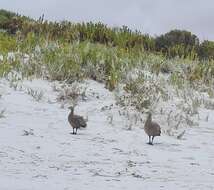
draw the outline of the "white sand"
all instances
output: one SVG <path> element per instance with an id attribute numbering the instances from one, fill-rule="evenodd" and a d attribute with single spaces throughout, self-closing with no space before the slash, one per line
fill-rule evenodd
<path id="1" fill-rule="evenodd" d="M 24 91 L 15 91 L 9 87 L 9 83 L 2 79 L 0 82 L 0 93 L 2 96 L 0 99 L 0 111 L 5 108 L 4 118 L 0 118 L 0 190 L 7 190 L 91 190 L 100 189 L 104 190 L 111 189 L 124 190 L 128 189 L 132 190 L 151 189 L 201 189 L 214 189 L 214 111 L 209 111 L 209 121 L 199 120 L 199 127 L 191 128 L 187 128 L 183 140 L 178 140 L 174 137 L 170 137 L 166 135 L 155 138 L 155 142 L 154 147 L 146 144 L 148 140 L 142 128 L 135 127 L 131 130 L 126 130 L 125 126 L 128 122 L 127 118 L 120 116 L 118 112 L 120 108 L 115 105 L 115 100 L 113 94 L 105 89 L 104 85 L 91 81 L 87 81 L 87 100 L 79 102 L 75 112 L 88 118 L 88 128 L 78 131 L 78 135 L 71 135 L 72 130 L 67 121 L 68 110 L 66 104 L 65 108 L 60 108 L 60 104 L 56 102 L 56 98 L 57 92 L 53 91 L 49 82 L 40 80 L 26 81 L 22 84 L 24 88 L 29 87 L 42 90 L 45 93 L 43 98 L 39 103 Z M 101 111 L 102 107 L 112 105 L 114 105 L 110 110 L 106 109 Z M 201 115 L 209 110 L 201 110 Z M 30 133 L 29 135 L 24 135 L 24 130 Z M 112 124 L 109 122 L 112 117 Z"/>

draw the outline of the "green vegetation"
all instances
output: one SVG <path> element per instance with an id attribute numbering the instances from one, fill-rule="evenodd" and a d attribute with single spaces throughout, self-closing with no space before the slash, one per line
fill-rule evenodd
<path id="1" fill-rule="evenodd" d="M 124 25 L 122 28 L 110 28 L 101 23 L 82 23 L 75 24 L 65 21 L 59 23 L 45 21 L 42 16 L 38 21 L 3 10 L 0 10 L 0 76 L 3 76 L 9 80 L 12 87 L 17 90 L 21 90 L 23 88 L 16 82 L 24 78 L 38 77 L 50 80 L 62 81 L 68 85 L 74 85 L 72 90 L 67 89 L 58 99 L 70 98 L 74 98 L 81 94 L 75 86 L 75 81 L 81 81 L 88 78 L 104 83 L 106 88 L 114 92 L 116 97 L 117 103 L 121 105 L 126 109 L 130 106 L 142 113 L 148 109 L 167 116 L 166 120 L 170 129 L 165 132 L 171 135 L 173 129 L 177 129 L 180 124 L 191 126 L 197 125 L 193 118 L 199 113 L 198 108 L 203 106 L 208 109 L 214 109 L 214 104 L 213 100 L 214 94 L 213 88 L 214 82 L 214 42 L 206 41 L 199 43 L 198 37 L 187 31 L 173 30 L 156 38 L 143 34 L 138 31 L 132 31 Z M 31 95 L 35 100 L 40 101 L 43 95 L 42 93 L 28 89 L 27 93 Z"/>
<path id="2" fill-rule="evenodd" d="M 169 57 L 173 57 L 178 56 L 182 58 L 186 58 L 195 59 L 197 56 L 197 50 L 199 46 L 199 40 L 196 35 L 191 34 L 191 32 L 185 31 L 175 30 L 173 30 L 169 32 L 156 38 L 155 40 L 156 44 L 156 50 L 159 51 L 160 51 Z"/>
<path id="3" fill-rule="evenodd" d="M 174 30 L 155 38 L 149 36 L 136 31 L 131 31 L 128 27 L 124 26 L 121 28 L 110 28 L 101 23 L 82 23 L 75 24 L 65 21 L 59 23 L 45 21 L 42 16 L 39 20 L 35 20 L 10 12 L 4 10 L 0 10 L 0 56 L 3 56 L 3 60 L 0 60 L 0 74 L 4 75 L 14 68 L 26 76 L 35 75 L 45 77 L 51 80 L 64 80 L 71 83 L 76 80 L 81 80 L 87 77 L 105 83 L 107 88 L 113 90 L 120 81 L 124 81 L 128 72 L 135 68 L 148 69 L 158 76 L 161 73 L 171 74 L 171 82 L 181 87 L 182 85 L 178 78 L 182 76 L 182 79 L 188 80 L 191 85 L 196 82 L 200 82 L 210 84 L 214 75 L 214 64 L 213 58 L 214 42 L 206 41 L 200 44 L 198 38 L 191 33 L 186 31 Z M 8 52 L 13 52 L 13 55 L 8 57 Z M 27 65 L 22 63 L 27 61 Z M 27 58 L 24 57 L 27 53 Z"/>
<path id="4" fill-rule="evenodd" d="M 22 40 L 28 37 L 29 33 L 33 34 L 38 40 L 44 39 L 47 41 L 58 41 L 68 43 L 72 43 L 76 41 L 83 42 L 87 41 L 93 43 L 98 43 L 106 45 L 106 46 L 123 48 L 128 51 L 132 50 L 139 51 L 145 51 L 162 53 L 165 56 L 172 58 L 177 56 L 181 58 L 196 59 L 213 59 L 213 42 L 209 41 L 205 41 L 200 44 L 198 37 L 190 32 L 183 30 L 173 30 L 167 33 L 162 35 L 155 38 L 137 31 L 131 31 L 128 27 L 124 26 L 120 28 L 110 28 L 106 25 L 101 23 L 79 23 L 75 24 L 67 21 L 57 22 L 51 22 L 44 20 L 43 16 L 36 20 L 7 11 L 3 10 L 0 10 L 0 29 L 6 32 L 10 35 L 14 35 L 19 36 L 19 40 Z"/>
<path id="5" fill-rule="evenodd" d="M 208 59 L 213 60 L 214 58 L 214 43 L 213 41 L 209 41 L 207 40 L 203 42 L 200 46 L 198 53 L 200 58 L 204 59 Z"/>
<path id="6" fill-rule="evenodd" d="M 1 33 L 0 31 L 0 49 L 1 53 L 6 53 L 10 51 L 16 51 L 16 39 L 14 37 L 10 36 L 5 33 Z"/>

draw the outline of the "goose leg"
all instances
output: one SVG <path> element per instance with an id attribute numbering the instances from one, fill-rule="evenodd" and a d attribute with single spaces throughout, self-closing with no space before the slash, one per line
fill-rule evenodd
<path id="1" fill-rule="evenodd" d="M 149 136 L 149 143 L 147 144 L 151 144 L 151 136 Z"/>
<path id="2" fill-rule="evenodd" d="M 76 129 L 76 133 L 74 134 L 77 134 L 77 127 Z"/>
<path id="3" fill-rule="evenodd" d="M 151 144 L 153 145 L 154 136 L 152 136 L 152 140 Z"/>
<path id="4" fill-rule="evenodd" d="M 74 129 L 73 127 L 73 134 L 75 134 Z"/>

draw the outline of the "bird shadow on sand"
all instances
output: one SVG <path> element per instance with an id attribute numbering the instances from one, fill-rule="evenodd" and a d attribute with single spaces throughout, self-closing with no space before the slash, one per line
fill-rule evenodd
<path id="1" fill-rule="evenodd" d="M 81 133 L 73 134 L 73 132 L 68 133 L 73 136 L 87 136 L 87 134 L 85 133 Z"/>
<path id="2" fill-rule="evenodd" d="M 179 151 L 181 150 L 177 149 L 175 149 L 181 146 L 180 144 L 171 143 L 163 142 L 159 142 L 151 144 L 147 142 L 146 144 L 154 147 L 159 147 L 165 149 L 172 149 L 176 151 L 176 150 Z"/>
<path id="3" fill-rule="evenodd" d="M 152 144 L 148 142 L 145 144 L 152 146 L 158 146 L 159 145 L 160 146 L 165 144 L 163 143 L 154 143 Z"/>

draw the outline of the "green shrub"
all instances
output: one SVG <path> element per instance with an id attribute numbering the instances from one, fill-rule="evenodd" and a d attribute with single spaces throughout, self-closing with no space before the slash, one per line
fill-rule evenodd
<path id="1" fill-rule="evenodd" d="M 6 53 L 10 51 L 16 51 L 17 47 L 17 45 L 15 37 L 12 37 L 6 34 L 7 33 L 0 32 L 0 53 Z"/>

